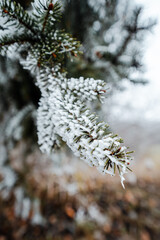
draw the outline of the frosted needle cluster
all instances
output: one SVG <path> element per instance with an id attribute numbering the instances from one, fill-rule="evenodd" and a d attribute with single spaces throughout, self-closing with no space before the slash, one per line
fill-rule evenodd
<path id="1" fill-rule="evenodd" d="M 101 100 L 104 98 L 105 88 L 105 83 L 100 80 L 95 80 L 91 78 L 84 79 L 84 77 L 67 79 L 60 73 L 56 74 L 53 68 L 49 74 L 49 69 L 40 71 L 36 81 L 41 90 L 42 96 L 39 107 L 37 120 L 39 143 L 41 151 L 50 154 L 56 145 L 59 145 L 59 136 L 63 139 L 74 153 L 75 155 L 79 157 L 91 166 L 95 166 L 101 172 L 110 174 L 114 176 L 117 170 L 121 178 L 121 182 L 123 186 L 124 177 L 123 176 L 127 171 L 131 159 L 126 152 L 126 147 L 121 146 L 121 139 L 108 132 L 108 126 L 106 123 L 97 121 L 97 116 L 90 111 L 86 106 L 86 102 L 89 100 L 91 101 L 97 98 Z"/>

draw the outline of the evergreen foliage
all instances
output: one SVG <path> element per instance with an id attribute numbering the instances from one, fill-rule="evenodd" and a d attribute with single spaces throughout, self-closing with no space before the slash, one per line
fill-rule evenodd
<path id="1" fill-rule="evenodd" d="M 91 101 L 95 99 L 103 100 L 106 89 L 104 81 L 91 78 L 84 79 L 83 77 L 77 78 L 67 78 L 67 73 L 64 66 L 67 58 L 77 57 L 80 52 L 80 43 L 69 34 L 64 31 L 59 29 L 59 23 L 61 16 L 61 7 L 59 2 L 55 2 L 51 0 L 35 0 L 32 6 L 32 11 L 28 12 L 23 9 L 18 3 L 10 0 L 3 0 L 0 4 L 1 13 L 5 20 L 6 32 L 4 29 L 4 34 L 0 39 L 1 53 L 4 55 L 9 54 L 9 56 L 16 53 L 22 65 L 34 75 L 37 79 L 36 84 L 39 88 L 41 92 L 41 98 L 39 104 L 37 119 L 38 135 L 38 140 L 41 150 L 46 153 L 51 153 L 54 149 L 56 145 L 60 146 L 60 139 L 63 139 L 75 154 L 92 166 L 96 166 L 99 171 L 113 175 L 118 172 L 121 178 L 122 186 L 124 178 L 123 175 L 127 172 L 129 163 L 132 159 L 124 146 L 121 147 L 122 139 L 108 132 L 108 126 L 103 122 L 99 122 L 96 115 L 87 108 L 87 100 Z M 22 121 L 23 111 L 20 115 L 20 119 L 19 123 Z M 27 113 L 30 109 L 26 108 L 24 112 Z M 6 33 L 9 29 L 10 34 Z"/>

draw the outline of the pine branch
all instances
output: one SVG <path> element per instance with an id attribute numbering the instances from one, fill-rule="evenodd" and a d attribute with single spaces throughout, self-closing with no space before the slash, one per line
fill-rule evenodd
<path id="1" fill-rule="evenodd" d="M 37 59 L 38 66 L 48 66 L 49 63 L 51 67 L 55 65 L 60 62 L 62 63 L 66 56 L 70 57 L 70 55 L 77 56 L 78 53 L 80 53 L 79 51 L 80 43 L 74 39 L 68 34 L 63 31 L 57 30 L 53 31 L 55 32 L 50 32 L 49 34 L 44 37 L 42 33 L 42 35 L 40 39 L 35 45 L 33 49 L 33 53 L 34 55 Z"/>
<path id="2" fill-rule="evenodd" d="M 50 11 L 52 11 L 54 7 L 53 3 L 52 2 L 54 1 L 51 0 L 49 4 L 48 8 L 44 21 L 43 25 L 42 32 L 44 32 L 45 28 L 49 15 Z"/>
<path id="3" fill-rule="evenodd" d="M 27 42 L 29 43 L 33 43 L 37 40 L 33 40 L 33 38 L 32 37 L 28 35 L 28 36 L 24 34 L 20 35 L 14 35 L 10 37 L 9 35 L 5 35 L 4 37 L 0 38 L 0 47 L 7 47 L 13 44 L 18 43 L 20 45 L 21 45 Z"/>
<path id="4" fill-rule="evenodd" d="M 9 21 L 13 23 L 13 20 L 15 20 L 15 25 L 18 21 L 18 23 L 26 29 L 27 29 L 33 33 L 33 34 L 37 34 L 36 27 L 33 20 L 30 16 L 23 8 L 20 4 L 11 0 L 2 0 L 2 3 L 1 1 L 0 6 L 2 10 L 2 14 L 3 16 L 7 16 Z"/>
<path id="5" fill-rule="evenodd" d="M 118 58 L 123 54 L 126 49 L 132 38 L 132 34 L 128 34 L 128 35 L 125 39 L 122 45 L 119 49 L 119 50 L 116 54 L 117 59 Z"/>
<path id="6" fill-rule="evenodd" d="M 72 78 L 68 79 L 64 68 L 63 61 L 66 57 L 76 56 L 79 52 L 80 43 L 69 34 L 56 28 L 56 24 L 59 20 L 60 14 L 60 3 L 53 4 L 51 0 L 39 0 L 34 2 L 33 6 L 34 16 L 34 20 L 30 19 L 27 14 L 19 4 L 13 3 L 9 0 L 3 0 L 2 8 L 3 14 L 10 17 L 9 21 L 18 20 L 21 25 L 30 30 L 30 34 L 18 35 L 19 28 L 12 37 L 5 36 L 1 40 L 1 47 L 6 47 L 12 44 L 16 43 L 25 47 L 24 43 L 28 42 L 26 49 L 28 52 L 28 57 L 21 62 L 23 66 L 37 76 L 37 84 L 41 91 L 41 97 L 37 120 L 38 130 L 38 140 L 41 150 L 48 153 L 52 151 L 55 144 L 59 145 L 59 137 L 62 138 L 75 154 L 92 166 L 96 166 L 100 172 L 115 175 L 117 169 L 121 178 L 122 186 L 124 178 L 123 175 L 128 169 L 128 165 L 132 159 L 128 154 L 125 147 L 121 146 L 122 139 L 108 132 L 108 126 L 106 123 L 97 121 L 97 116 L 85 107 L 88 100 L 92 101 L 95 99 L 103 100 L 103 95 L 106 91 L 104 82 L 100 80 L 95 80 L 92 78 Z M 39 29 L 35 30 L 38 25 Z"/>
<path id="7" fill-rule="evenodd" d="M 135 9 L 133 14 L 134 14 L 132 19 L 131 19 L 130 23 L 125 24 L 124 27 L 131 36 L 135 35 L 142 31 L 150 30 L 151 29 L 155 26 L 156 22 L 155 20 L 151 20 L 149 19 L 148 23 L 143 25 L 139 26 L 139 19 L 141 15 L 143 9 L 141 8 L 143 7 L 140 7 Z"/>
<path id="8" fill-rule="evenodd" d="M 46 0 L 46 2 L 42 1 L 43 0 L 39 0 L 35 2 L 32 5 L 34 9 L 34 17 L 37 23 L 39 23 L 42 27 L 42 33 L 48 34 L 51 31 L 47 31 L 51 29 L 54 31 L 55 23 L 59 21 L 61 17 L 61 6 L 59 2 L 57 2 L 53 4 L 53 0 Z"/>
<path id="9" fill-rule="evenodd" d="M 95 114 L 93 114 L 87 109 L 82 101 L 68 92 L 64 95 L 62 91 L 58 88 L 55 88 L 53 92 L 49 95 L 41 98 L 40 106 L 38 112 L 38 132 L 39 142 L 41 145 L 41 150 L 48 153 L 52 151 L 52 138 L 51 129 L 54 129 L 54 132 L 61 136 L 62 138 L 72 150 L 76 156 L 79 156 L 82 160 L 86 161 L 89 165 L 97 167 L 99 171 L 113 175 L 116 173 L 116 168 L 118 169 L 121 179 L 122 185 L 124 180 L 123 175 L 127 170 L 128 165 L 130 164 L 131 159 L 125 152 L 126 148 L 121 146 L 121 139 L 108 133 L 108 126 L 104 123 L 97 122 L 97 118 Z M 44 135 L 49 126 L 50 128 L 50 135 L 46 135 L 44 142 Z M 46 114 L 46 107 L 48 103 L 49 112 Z M 50 116 L 48 122 L 46 115 Z M 42 118 L 45 117 L 46 121 Z M 51 126 L 54 124 L 52 128 Z"/>
<path id="10" fill-rule="evenodd" d="M 124 27 L 127 31 L 127 35 L 124 39 L 122 44 L 118 49 L 118 50 L 115 55 L 115 60 L 117 64 L 118 62 L 118 58 L 122 56 L 125 52 L 128 46 L 132 41 L 132 39 L 136 37 L 140 33 L 143 31 L 146 31 L 151 29 L 156 23 L 155 21 L 152 21 L 147 24 L 140 26 L 139 25 L 139 19 L 142 11 L 142 7 L 141 7 L 134 9 L 134 15 L 132 20 L 131 23 L 127 24 L 124 25 Z"/>
<path id="11" fill-rule="evenodd" d="M 54 91 L 55 87 L 59 87 L 64 94 L 65 96 L 66 92 L 68 94 L 74 95 L 72 96 L 79 98 L 83 101 L 92 101 L 96 99 L 98 99 L 103 102 L 104 97 L 105 92 L 106 94 L 106 85 L 104 81 L 100 80 L 96 80 L 92 78 L 90 78 L 84 79 L 83 77 L 77 78 L 73 78 L 67 79 L 64 74 L 59 74 L 58 78 L 56 73 L 55 71 L 56 67 L 54 67 L 51 72 L 51 70 L 50 69 L 40 70 L 40 74 L 37 78 L 37 82 L 41 91 L 43 96 L 46 96 Z M 57 67 L 57 71 L 59 71 L 58 65 Z"/>

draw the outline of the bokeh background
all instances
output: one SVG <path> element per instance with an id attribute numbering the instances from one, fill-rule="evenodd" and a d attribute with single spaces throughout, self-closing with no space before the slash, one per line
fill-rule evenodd
<path id="1" fill-rule="evenodd" d="M 0 240 L 86 240 L 160 240 L 160 179 L 159 175 L 160 167 L 160 70 L 160 22 L 160 0 L 138 0 L 134 1 L 120 0 L 62 0 L 63 17 L 60 27 L 65 28 L 81 41 L 83 45 L 82 49 L 84 54 L 78 57 L 72 62 L 66 60 L 65 64 L 68 71 L 68 75 L 76 77 L 82 76 L 104 79 L 108 85 L 107 99 L 101 108 L 99 102 L 92 103 L 90 107 L 99 114 L 100 118 L 108 122 L 111 130 L 121 136 L 133 152 L 135 159 L 131 166 L 133 172 L 126 174 L 125 190 L 121 187 L 119 177 L 102 176 L 96 169 L 88 167 L 85 163 L 75 158 L 65 144 L 51 156 L 42 155 L 37 145 L 36 122 L 36 111 L 40 94 L 39 90 L 34 86 L 35 80 L 27 71 L 23 70 L 17 59 L 13 58 L 0 57 Z M 30 1 L 19 1 L 25 8 L 30 9 Z M 0 34 L 3 35 L 4 24 L 0 18 Z"/>

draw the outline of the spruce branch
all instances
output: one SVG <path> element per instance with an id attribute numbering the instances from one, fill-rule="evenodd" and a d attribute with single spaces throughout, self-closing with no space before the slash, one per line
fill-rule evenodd
<path id="1" fill-rule="evenodd" d="M 38 110 L 38 120 L 37 124 L 38 128 L 38 135 L 40 147 L 43 152 L 50 153 L 52 150 L 53 140 L 51 140 L 55 138 L 55 133 L 62 137 L 62 138 L 76 155 L 86 162 L 91 166 L 95 166 L 101 172 L 110 174 L 114 176 L 116 173 L 116 167 L 118 170 L 121 178 L 122 186 L 124 181 L 123 175 L 127 170 L 130 163 L 131 159 L 126 152 L 126 148 L 121 146 L 121 138 L 108 133 L 108 127 L 105 122 L 97 122 L 97 116 L 89 111 L 86 107 L 84 102 L 80 99 L 72 95 L 69 91 L 64 95 L 58 86 L 52 93 L 45 97 L 41 97 L 40 106 Z M 50 110 L 46 113 L 46 108 L 47 104 L 49 104 L 48 109 Z M 48 129 L 50 129 L 47 135 Z"/>
<path id="2" fill-rule="evenodd" d="M 6 48 L 7 51 L 8 46 L 13 45 L 11 44 L 15 44 L 18 43 L 16 44 L 21 45 L 27 42 L 29 43 L 33 43 L 32 44 L 36 41 L 29 35 L 23 34 L 19 35 L 15 35 L 11 36 L 9 35 L 5 35 L 5 36 L 0 38 L 0 45 L 1 49 L 4 48 Z"/>
<path id="3" fill-rule="evenodd" d="M 11 22 L 11 23 L 19 26 L 19 24 L 33 33 L 34 34 L 36 34 L 36 27 L 33 20 L 30 15 L 26 12 L 20 4 L 14 1 L 10 0 L 2 0 L 1 4 L 0 2 L 1 13 L 2 11 L 2 16 L 7 16 L 8 19 L 7 22 Z"/>
<path id="4" fill-rule="evenodd" d="M 57 86 L 60 88 L 64 95 L 67 93 L 71 94 L 75 97 L 79 98 L 83 101 L 92 101 L 98 98 L 101 102 L 105 99 L 104 95 L 106 91 L 106 85 L 104 81 L 100 80 L 96 80 L 92 78 L 90 78 L 84 79 L 83 77 L 77 78 L 69 78 L 71 79 L 66 78 L 66 73 L 62 73 L 64 74 L 56 73 L 60 71 L 60 66 L 56 66 L 52 69 L 42 69 L 37 77 L 37 83 L 41 91 L 43 96 L 47 96 L 47 95 L 52 93 Z"/>
<path id="5" fill-rule="evenodd" d="M 53 0 L 46 0 L 45 2 L 41 0 L 40 0 L 33 2 L 32 6 L 34 10 L 34 14 L 33 15 L 36 21 L 42 28 L 42 32 L 46 34 L 47 34 L 49 29 L 53 28 L 54 31 L 54 26 L 56 22 L 60 20 L 61 16 L 61 6 L 59 2 L 57 2 L 53 3 Z"/>
<path id="6" fill-rule="evenodd" d="M 29 34 L 19 35 L 20 28 L 18 25 L 18 30 L 9 38 L 6 34 L 1 40 L 1 46 L 6 44 L 6 46 L 12 44 L 17 43 L 25 48 L 29 55 L 20 63 L 36 76 L 37 81 L 36 83 L 41 92 L 41 98 L 39 104 L 37 120 L 38 136 L 38 141 L 41 151 L 47 153 L 51 153 L 54 149 L 55 145 L 60 145 L 59 138 L 62 138 L 74 153 L 90 165 L 95 167 L 103 173 L 114 175 L 118 172 L 120 176 L 122 185 L 124 180 L 123 175 L 129 170 L 128 167 L 132 159 L 126 151 L 127 148 L 121 145 L 122 139 L 115 135 L 109 132 L 107 123 L 97 121 L 98 117 L 87 108 L 87 100 L 92 101 L 96 99 L 103 101 L 106 90 L 105 82 L 101 80 L 96 80 L 92 78 L 83 79 L 83 77 L 77 78 L 67 78 L 67 74 L 62 61 L 67 57 L 76 56 L 79 52 L 80 43 L 69 34 L 64 31 L 58 29 L 56 24 L 59 20 L 60 14 L 60 5 L 58 2 L 54 3 L 50 0 L 37 0 L 32 4 L 34 15 L 33 22 L 27 19 L 27 15 L 22 8 L 9 0 L 3 0 L 3 4 L 1 5 L 2 11 L 6 14 L 11 13 L 11 22 L 16 17 L 23 26 L 27 26 L 33 30 Z M 33 34 L 35 30 L 34 26 L 38 27 L 35 36 Z M 26 17 L 21 16 L 23 12 Z M 18 10 L 14 7 L 18 6 Z M 27 42 L 27 47 L 24 43 Z"/>
<path id="7" fill-rule="evenodd" d="M 142 11 L 143 10 L 142 7 L 139 7 L 134 10 L 132 19 L 127 23 L 124 26 L 124 27 L 131 36 L 134 36 L 143 31 L 148 31 L 150 30 L 155 26 L 156 22 L 157 21 L 149 19 L 148 22 L 148 23 L 141 24 L 138 22 L 140 22 L 139 18 L 140 19 Z"/>
<path id="8" fill-rule="evenodd" d="M 47 24 L 48 16 L 49 18 L 50 11 L 52 11 L 54 7 L 53 3 L 52 2 L 54 1 L 51 0 L 48 6 L 48 9 L 45 17 L 44 20 L 42 31 L 43 32 L 44 32 L 46 24 Z"/>
<path id="9" fill-rule="evenodd" d="M 139 23 L 139 19 L 141 15 L 143 9 L 141 8 L 143 7 L 139 7 L 134 10 L 132 19 L 131 19 L 130 23 L 125 24 L 124 27 L 127 32 L 127 34 L 122 44 L 119 48 L 117 52 L 116 53 L 116 57 L 117 59 L 125 53 L 128 46 L 134 38 L 138 36 L 138 34 L 139 34 L 144 31 L 148 31 L 157 23 L 154 21 L 150 21 L 146 24 L 141 24 Z"/>

